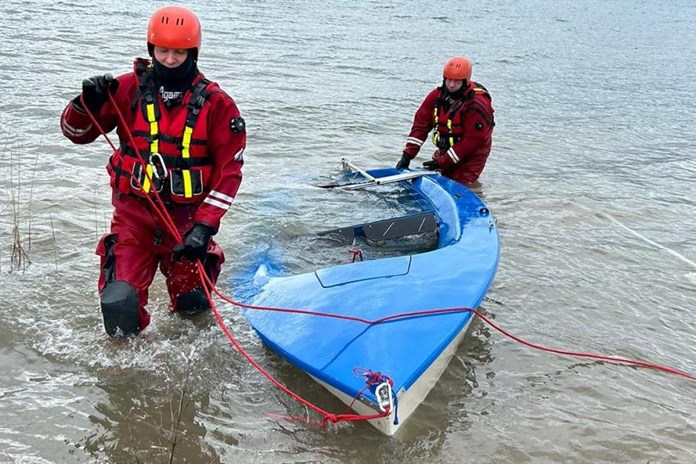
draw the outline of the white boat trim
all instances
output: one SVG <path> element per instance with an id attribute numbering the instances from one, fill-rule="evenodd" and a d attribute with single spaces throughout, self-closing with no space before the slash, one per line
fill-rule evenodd
<path id="1" fill-rule="evenodd" d="M 475 317 L 472 313 L 466 324 L 433 362 L 413 384 L 408 390 L 397 392 L 397 402 L 396 413 L 398 417 L 398 424 L 394 425 L 394 412 L 388 416 L 367 421 L 381 432 L 389 436 L 394 435 L 401 426 L 426 397 L 437 382 L 449 364 Z M 366 404 L 359 399 L 355 399 L 341 391 L 310 375 L 310 377 L 323 386 L 347 405 L 352 405 L 352 409 L 360 415 L 373 415 L 379 413 L 377 405 Z"/>
<path id="2" fill-rule="evenodd" d="M 364 170 L 355 165 L 351 161 L 346 158 L 342 158 L 341 162 L 344 170 L 347 171 L 351 170 L 360 174 L 366 179 L 370 181 L 378 180 L 377 179 Z"/>
<path id="3" fill-rule="evenodd" d="M 352 190 L 364 188 L 377 185 L 381 185 L 408 180 L 425 176 L 434 175 L 439 173 L 432 171 L 413 171 L 380 178 L 374 178 L 366 182 L 355 183 L 336 186 L 335 188 L 341 190 Z"/>

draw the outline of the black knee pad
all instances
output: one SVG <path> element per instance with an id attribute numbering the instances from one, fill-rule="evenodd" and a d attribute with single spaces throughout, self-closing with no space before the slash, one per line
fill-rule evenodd
<path id="1" fill-rule="evenodd" d="M 203 290 L 201 289 L 195 289 L 187 293 L 178 296 L 175 301 L 174 310 L 181 315 L 188 316 L 195 315 L 210 310 L 210 304 Z"/>
<path id="2" fill-rule="evenodd" d="M 138 334 L 140 330 L 139 307 L 138 295 L 134 287 L 126 282 L 116 280 L 107 284 L 103 290 L 101 296 L 101 307 L 103 315 L 104 325 L 106 331 L 109 336 L 114 336 L 121 335 L 125 336 Z"/>

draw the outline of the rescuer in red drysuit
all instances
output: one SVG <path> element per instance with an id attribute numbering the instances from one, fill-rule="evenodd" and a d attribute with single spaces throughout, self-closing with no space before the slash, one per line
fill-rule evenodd
<path id="1" fill-rule="evenodd" d="M 444 175 L 461 183 L 472 183 L 476 181 L 483 170 L 491 149 L 492 133 L 495 126 L 490 94 L 483 86 L 471 80 L 472 66 L 470 60 L 456 55 L 445 63 L 443 74 L 443 84 L 429 93 L 417 111 L 401 158 L 396 167 L 400 169 L 408 168 L 411 160 L 415 158 L 430 132 L 434 129 L 433 142 L 437 147 L 430 160 L 423 163 L 424 169 L 437 170 Z"/>
<path id="2" fill-rule="evenodd" d="M 148 290 L 159 267 L 166 278 L 171 310 L 184 315 L 193 315 L 210 309 L 196 267 L 197 259 L 202 262 L 208 275 L 216 281 L 225 255 L 212 238 L 218 231 L 222 217 L 231 206 L 242 180 L 243 152 L 246 145 L 245 124 L 233 99 L 198 71 L 197 61 L 201 46 L 201 24 L 194 13 L 182 7 L 165 7 L 156 11 L 150 20 L 147 31 L 148 52 L 152 60 L 136 59 L 133 72 L 114 78 L 108 74 L 87 79 L 82 84 L 82 99 L 78 96 L 67 105 L 61 117 L 61 128 L 64 135 L 76 144 L 88 144 L 101 135 L 86 112 L 90 111 L 106 134 L 116 128 L 120 145 L 107 162 L 114 209 L 110 232 L 100 239 L 96 252 L 101 258 L 101 271 L 98 285 L 105 330 L 111 337 L 137 334 L 149 325 L 150 316 L 145 307 L 148 301 Z M 183 244 L 177 245 L 173 236 L 145 198 L 148 194 L 154 198 L 154 189 L 158 192 L 183 239 Z M 125 126 L 119 119 L 119 110 L 125 120 Z M 117 108 L 110 102 L 109 95 L 113 96 Z"/>

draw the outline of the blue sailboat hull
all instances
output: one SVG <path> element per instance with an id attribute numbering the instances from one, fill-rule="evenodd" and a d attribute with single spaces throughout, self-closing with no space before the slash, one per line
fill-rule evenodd
<path id="1" fill-rule="evenodd" d="M 339 265 L 297 275 L 263 277 L 267 267 L 262 264 L 258 272 L 259 287 L 250 303 L 256 305 L 307 310 L 374 320 L 405 313 L 446 308 L 478 308 L 493 280 L 499 261 L 499 242 L 496 224 L 487 207 L 477 195 L 462 185 L 438 175 L 428 175 L 404 182 L 432 207 L 437 219 L 439 233 L 437 249 L 421 253 Z M 353 408 L 365 415 L 380 411 L 374 389 L 365 389 L 365 378 L 355 374 L 355 369 L 364 369 L 388 376 L 393 382 L 393 394 L 397 406 L 389 417 L 370 422 L 386 434 L 393 434 L 427 394 L 442 373 L 473 317 L 468 311 L 402 319 L 371 325 L 353 321 L 300 314 L 247 310 L 245 316 L 265 344 L 278 354 L 322 384 L 348 404 L 359 394 Z M 380 169 L 367 172 L 376 179 L 402 172 L 394 169 Z"/>

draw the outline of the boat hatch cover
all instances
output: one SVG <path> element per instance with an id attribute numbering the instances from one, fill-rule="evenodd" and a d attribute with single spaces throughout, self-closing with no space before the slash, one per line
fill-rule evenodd
<path id="1" fill-rule="evenodd" d="M 362 281 L 405 275 L 409 273 L 411 265 L 411 255 L 387 258 L 376 261 L 367 261 L 359 262 L 333 267 L 316 270 L 315 273 L 322 287 L 326 288 Z"/>
<path id="2" fill-rule="evenodd" d="M 348 244 L 353 243 L 356 237 L 365 237 L 374 241 L 378 241 L 391 239 L 430 232 L 438 229 L 438 224 L 436 214 L 430 211 L 405 216 L 350 226 L 319 232 L 318 235 L 322 236 L 331 235 L 337 237 L 344 243 Z"/>

